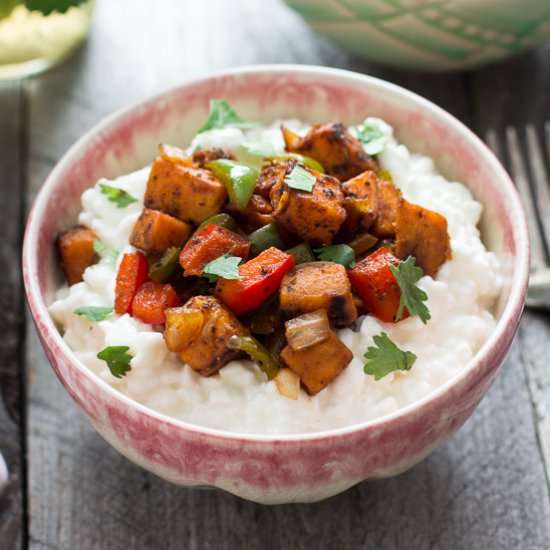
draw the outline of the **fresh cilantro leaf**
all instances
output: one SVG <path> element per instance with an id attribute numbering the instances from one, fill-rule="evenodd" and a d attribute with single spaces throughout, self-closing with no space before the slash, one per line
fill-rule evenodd
<path id="1" fill-rule="evenodd" d="M 246 122 L 240 118 L 226 100 L 222 99 L 212 99 L 210 102 L 210 113 L 205 123 L 196 133 L 201 133 L 212 129 L 228 127 L 235 127 L 247 129 L 258 125 L 255 123 Z"/>
<path id="2" fill-rule="evenodd" d="M 379 335 L 375 335 L 373 338 L 375 346 L 369 346 L 364 356 L 368 361 L 364 367 L 365 374 L 374 375 L 376 382 L 391 372 L 398 370 L 410 370 L 418 357 L 410 351 L 403 351 L 391 340 L 384 331 Z"/>
<path id="3" fill-rule="evenodd" d="M 74 310 L 75 315 L 83 316 L 87 317 L 90 321 L 96 322 L 101 321 L 107 318 L 113 311 L 113 307 L 89 306 L 84 306 Z"/>
<path id="4" fill-rule="evenodd" d="M 355 267 L 355 256 L 354 251 L 350 246 L 343 244 L 337 245 L 328 245 L 314 250 L 318 255 L 320 260 L 329 261 L 341 264 L 345 267 L 350 268 Z"/>
<path id="5" fill-rule="evenodd" d="M 106 195 L 109 201 L 116 203 L 118 208 L 124 208 L 138 200 L 127 192 L 119 188 L 113 187 L 103 183 L 100 183 L 99 186 L 102 193 Z"/>
<path id="6" fill-rule="evenodd" d="M 382 129 L 376 121 L 377 120 L 368 119 L 365 123 L 356 127 L 358 137 L 362 144 L 367 154 L 374 155 L 381 153 L 385 148 L 387 144 L 387 139 Z"/>
<path id="7" fill-rule="evenodd" d="M 418 316 L 424 324 L 432 317 L 429 310 L 424 303 L 428 298 L 427 294 L 421 289 L 416 284 L 424 274 L 420 267 L 415 266 L 415 258 L 410 256 L 404 261 L 400 262 L 399 267 L 389 264 L 389 266 L 396 279 L 401 291 L 401 299 L 395 319 L 398 322 L 402 317 L 405 306 L 411 316 Z"/>
<path id="8" fill-rule="evenodd" d="M 253 193 L 258 176 L 258 171 L 246 165 L 227 159 L 218 159 L 207 163 L 206 167 L 212 171 L 224 184 L 227 190 L 230 200 L 238 209 L 242 209 L 246 207 Z"/>
<path id="9" fill-rule="evenodd" d="M 218 278 L 230 279 L 234 279 L 238 280 L 243 278 L 239 275 L 238 266 L 242 260 L 240 257 L 233 256 L 229 254 L 225 254 L 221 256 L 205 265 L 201 275 L 209 280 L 210 283 L 216 282 Z"/>
<path id="10" fill-rule="evenodd" d="M 70 7 L 77 7 L 88 0 L 24 0 L 24 3 L 28 10 L 33 11 L 39 11 L 46 16 L 53 12 L 65 13 Z"/>
<path id="11" fill-rule="evenodd" d="M 296 165 L 290 174 L 285 177 L 284 180 L 287 185 L 292 188 L 304 191 L 311 192 L 314 186 L 316 179 L 314 175 L 309 172 L 299 165 Z"/>
<path id="12" fill-rule="evenodd" d="M 248 153 L 251 155 L 263 157 L 272 157 L 277 154 L 274 148 L 270 143 L 260 142 L 246 142 L 241 145 L 246 151 Z"/>
<path id="13" fill-rule="evenodd" d="M 93 248 L 96 253 L 100 255 L 110 257 L 115 260 L 118 258 L 119 252 L 113 249 L 98 239 L 93 240 Z"/>
<path id="14" fill-rule="evenodd" d="M 96 355 L 98 358 L 105 361 L 112 375 L 118 378 L 122 378 L 131 368 L 130 362 L 133 357 L 132 355 L 128 353 L 129 347 L 127 346 L 108 346 Z"/>

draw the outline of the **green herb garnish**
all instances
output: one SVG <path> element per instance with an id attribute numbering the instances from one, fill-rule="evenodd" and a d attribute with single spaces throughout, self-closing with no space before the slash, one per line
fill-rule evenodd
<path id="1" fill-rule="evenodd" d="M 118 208 L 124 208 L 138 200 L 127 192 L 119 188 L 113 187 L 103 183 L 100 183 L 99 186 L 102 193 L 106 195 L 109 201 L 116 203 Z"/>
<path id="2" fill-rule="evenodd" d="M 403 351 L 391 340 L 384 331 L 379 335 L 375 335 L 373 338 L 375 346 L 368 347 L 364 356 L 368 361 L 364 367 L 365 374 L 374 375 L 375 381 L 379 380 L 391 372 L 398 370 L 402 370 L 407 371 L 411 369 L 417 358 L 415 354 L 409 351 Z"/>
<path id="3" fill-rule="evenodd" d="M 28 10 L 33 11 L 38 11 L 47 16 L 48 15 L 53 12 L 65 13 L 70 7 L 77 7 L 86 2 L 88 0 L 24 0 L 24 3 Z"/>
<path id="4" fill-rule="evenodd" d="M 207 163 L 206 167 L 210 169 L 224 184 L 227 190 L 230 200 L 237 208 L 242 209 L 246 207 L 253 193 L 258 176 L 257 170 L 243 164 L 240 164 L 234 161 L 225 159 L 219 159 Z"/>
<path id="5" fill-rule="evenodd" d="M 108 346 L 96 355 L 98 358 L 105 361 L 112 375 L 118 378 L 122 378 L 127 372 L 131 370 L 130 362 L 133 357 L 131 354 L 127 353 L 130 348 L 127 346 Z"/>
<path id="6" fill-rule="evenodd" d="M 119 252 L 113 249 L 98 239 L 93 240 L 93 248 L 96 253 L 100 255 L 109 257 L 116 260 L 119 256 Z"/>
<path id="7" fill-rule="evenodd" d="M 287 185 L 292 188 L 308 192 L 312 192 L 316 180 L 315 176 L 309 172 L 299 165 L 296 165 L 290 174 L 285 177 L 284 180 Z"/>
<path id="8" fill-rule="evenodd" d="M 421 289 L 416 284 L 423 275 L 423 270 L 419 267 L 415 265 L 415 258 L 410 256 L 404 261 L 400 262 L 399 267 L 389 264 L 389 266 L 396 279 L 401 291 L 401 299 L 395 319 L 398 322 L 402 317 L 405 306 L 411 316 L 418 316 L 424 324 L 431 318 L 429 310 L 424 303 L 428 298 L 427 294 Z"/>
<path id="9" fill-rule="evenodd" d="M 83 316 L 87 317 L 90 321 L 96 322 L 101 321 L 105 319 L 113 313 L 113 307 L 89 306 L 83 306 L 74 310 L 75 315 Z"/>
<path id="10" fill-rule="evenodd" d="M 242 278 L 239 274 L 238 267 L 242 260 L 242 258 L 230 255 L 231 254 L 225 254 L 210 262 L 204 266 L 201 276 L 207 278 L 211 284 L 219 279 L 217 278 L 234 279 L 238 280 Z"/>
<path id="11" fill-rule="evenodd" d="M 205 123 L 196 133 L 201 133 L 212 129 L 228 127 L 249 128 L 257 126 L 257 123 L 246 122 L 240 118 L 226 100 L 222 99 L 212 99 L 210 102 L 210 110 L 209 115 Z"/>
<path id="12" fill-rule="evenodd" d="M 367 154 L 372 155 L 378 154 L 384 150 L 387 144 L 387 139 L 382 129 L 378 123 L 372 120 L 367 123 L 365 123 L 356 127 L 358 137 L 362 144 Z"/>
<path id="13" fill-rule="evenodd" d="M 318 255 L 320 260 L 329 261 L 340 264 L 347 268 L 351 268 L 355 267 L 355 256 L 354 251 L 350 246 L 343 244 L 336 245 L 329 245 L 319 248 L 313 250 Z"/>

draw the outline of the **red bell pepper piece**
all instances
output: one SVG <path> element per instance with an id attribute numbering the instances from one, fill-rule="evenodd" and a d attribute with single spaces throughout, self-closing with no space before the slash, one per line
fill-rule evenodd
<path id="1" fill-rule="evenodd" d="M 132 303 L 135 295 L 143 283 L 147 280 L 148 274 L 148 263 L 145 256 L 139 251 L 134 253 L 126 253 L 123 257 L 118 270 L 115 288 L 115 312 L 120 315 L 131 312 Z"/>
<path id="2" fill-rule="evenodd" d="M 161 324 L 165 322 L 165 310 L 169 308 L 178 306 L 180 302 L 179 296 L 170 284 L 161 284 L 150 281 L 144 283 L 137 292 L 132 303 L 132 315 L 137 318 L 146 323 L 153 324 Z"/>
<path id="3" fill-rule="evenodd" d="M 239 279 L 219 279 L 215 288 L 215 294 L 238 315 L 257 308 L 269 297 L 279 290 L 284 273 L 292 269 L 294 265 L 294 256 L 283 252 L 275 247 L 271 247 L 261 253 L 255 258 L 239 266 L 239 275 L 243 278 Z"/>
<path id="4" fill-rule="evenodd" d="M 394 322 L 398 310 L 401 297 L 401 292 L 398 284 L 388 264 L 399 265 L 400 260 L 394 256 L 388 247 L 383 247 L 358 262 L 354 268 L 347 271 L 350 282 L 354 290 L 359 296 L 370 313 L 385 322 Z M 403 319 L 410 315 L 405 307 L 403 314 Z"/>
<path id="5" fill-rule="evenodd" d="M 190 239 L 182 250 L 179 259 L 180 264 L 184 270 L 184 276 L 196 275 L 200 276 L 206 264 L 227 253 L 241 258 L 246 261 L 249 255 L 250 247 L 250 242 L 244 237 L 234 232 L 224 228 L 216 224 L 209 224 Z"/>

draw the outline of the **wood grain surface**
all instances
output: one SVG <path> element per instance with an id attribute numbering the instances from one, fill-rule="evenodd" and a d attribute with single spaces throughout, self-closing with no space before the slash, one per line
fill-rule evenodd
<path id="1" fill-rule="evenodd" d="M 28 208 L 52 166 L 79 136 L 113 110 L 166 88 L 217 69 L 255 63 L 301 63 L 341 67 L 384 78 L 418 92 L 453 113 L 483 137 L 487 129 L 550 120 L 548 89 L 550 74 L 550 45 L 508 61 L 473 72 L 433 75 L 382 68 L 350 56 L 310 30 L 300 18 L 278 0 L 212 0 L 208 2 L 158 0 L 153 4 L 144 0 L 99 0 L 89 40 L 67 63 L 46 75 L 0 88 L 0 167 L 2 191 L 0 213 L 8 237 L 0 240 L 1 265 L 7 267 L 7 284 L 0 286 L 0 449 L 8 460 L 12 475 L 8 489 L 0 497 L 0 549 L 218 549 L 309 548 L 420 549 L 545 549 L 550 547 L 550 493 L 548 481 L 549 437 L 544 434 L 549 421 L 550 316 L 526 311 L 516 342 L 493 387 L 466 425 L 449 441 L 418 466 L 396 478 L 367 482 L 319 504 L 264 507 L 215 490 L 203 491 L 175 487 L 129 463 L 100 438 L 64 391 L 48 364 L 29 318 L 22 327 L 23 307 L 19 266 L 22 208 Z"/>

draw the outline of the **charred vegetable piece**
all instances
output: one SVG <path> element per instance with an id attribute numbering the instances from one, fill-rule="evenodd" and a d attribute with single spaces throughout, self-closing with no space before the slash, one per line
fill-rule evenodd
<path id="1" fill-rule="evenodd" d="M 297 400 L 299 396 L 300 386 L 300 378 L 292 369 L 284 367 L 286 368 L 280 368 L 274 379 L 274 381 L 280 394 L 291 399 Z"/>
<path id="2" fill-rule="evenodd" d="M 130 244 L 148 253 L 159 254 L 163 254 L 169 247 L 180 247 L 185 243 L 192 233 L 192 226 L 185 222 L 157 210 L 153 210 L 145 208 L 134 226 L 130 239 Z"/>
<path id="3" fill-rule="evenodd" d="M 149 271 L 149 278 L 158 283 L 165 283 L 174 274 L 179 262 L 179 257 L 181 250 L 179 247 L 172 247 L 167 250 L 159 260 L 150 266 Z"/>
<path id="4" fill-rule="evenodd" d="M 260 228 L 249 235 L 248 238 L 251 244 L 251 256 L 255 257 L 256 256 L 265 250 L 272 247 L 282 249 L 283 245 L 277 225 L 273 223 L 271 223 Z"/>
<path id="5" fill-rule="evenodd" d="M 160 144 L 159 147 L 160 156 L 165 160 L 173 163 L 192 167 L 194 166 L 193 161 L 187 154 L 185 151 L 178 147 L 166 144 Z"/>
<path id="6" fill-rule="evenodd" d="M 256 362 L 260 368 L 267 376 L 268 380 L 272 380 L 277 374 L 279 370 L 279 367 L 277 363 L 262 344 L 255 338 L 251 336 L 240 336 L 234 335 L 229 341 L 228 345 L 230 349 L 242 351 L 248 354 L 252 360 Z"/>
<path id="7" fill-rule="evenodd" d="M 292 269 L 294 262 L 293 256 L 273 247 L 263 251 L 260 255 L 244 264 L 238 268 L 241 279 L 228 280 L 219 278 L 214 293 L 238 315 L 257 308 L 279 289 L 283 277 L 286 272 Z"/>
<path id="8" fill-rule="evenodd" d="M 131 313 L 133 300 L 139 289 L 147 279 L 148 271 L 148 264 L 145 256 L 139 251 L 134 253 L 128 253 L 124 254 L 118 269 L 115 288 L 115 312 L 120 315 L 127 313 Z"/>
<path id="9" fill-rule="evenodd" d="M 231 160 L 220 159 L 208 163 L 206 167 L 212 171 L 216 177 L 220 179 L 224 184 L 227 190 L 231 203 L 240 210 L 244 209 L 247 205 L 255 189 L 258 173 L 255 169 Z"/>
<path id="10" fill-rule="evenodd" d="M 447 219 L 440 214 L 410 203 L 401 197 L 396 220 L 396 254 L 400 259 L 405 259 L 410 255 L 415 256 L 417 265 L 423 270 L 424 274 L 434 277 L 443 263 L 451 257 L 450 239 L 447 230 Z"/>
<path id="11" fill-rule="evenodd" d="M 235 220 L 228 214 L 224 213 L 220 213 L 213 216 L 209 218 L 200 224 L 197 229 L 193 235 L 193 237 L 203 229 L 207 226 L 211 224 L 215 224 L 226 229 L 234 230 L 236 226 Z"/>
<path id="12" fill-rule="evenodd" d="M 274 294 L 263 303 L 260 307 L 245 314 L 241 318 L 248 328 L 255 334 L 265 335 L 270 334 L 279 328 L 278 325 L 282 325 L 279 313 L 279 304 L 277 295 Z"/>
<path id="13" fill-rule="evenodd" d="M 167 161 L 160 155 L 154 162 L 150 174 L 144 199 L 145 208 L 160 210 L 182 220 L 198 224 L 219 212 L 227 196 L 227 192 L 223 184 L 208 171 L 187 166 L 177 163 Z"/>
<path id="14" fill-rule="evenodd" d="M 296 266 L 303 263 L 313 262 L 317 260 L 309 244 L 304 242 L 286 251 L 288 254 L 292 254 L 294 257 L 294 262 Z"/>
<path id="15" fill-rule="evenodd" d="M 356 256 L 358 256 L 369 250 L 377 244 L 378 239 L 372 235 L 368 233 L 364 233 L 359 235 L 346 244 L 353 249 Z"/>
<path id="16" fill-rule="evenodd" d="M 298 351 L 293 350 L 289 345 L 281 351 L 281 358 L 300 378 L 303 385 L 309 394 L 314 395 L 322 390 L 341 373 L 353 358 L 352 352 L 342 343 L 333 330 L 329 329 L 329 337 L 323 341 L 305 349 Z"/>
<path id="17" fill-rule="evenodd" d="M 57 246 L 62 265 L 69 285 L 82 281 L 84 270 L 94 262 L 95 253 L 93 244 L 95 239 L 94 233 L 89 229 L 83 226 L 76 226 L 61 233 L 58 237 L 57 242 Z"/>
<path id="18" fill-rule="evenodd" d="M 274 217 L 284 229 L 304 240 L 320 244 L 331 244 L 333 239 L 346 217 L 346 212 L 342 205 L 343 201 L 343 196 L 339 183 L 336 179 L 308 169 L 303 169 L 314 176 L 316 180 L 311 192 L 294 189 L 285 183 L 284 178 L 271 189 L 270 196 Z"/>
<path id="19" fill-rule="evenodd" d="M 190 239 L 182 250 L 179 261 L 184 271 L 184 276 L 197 275 L 201 275 L 206 264 L 225 254 L 241 257 L 245 261 L 248 257 L 250 248 L 250 244 L 248 240 L 240 235 L 215 224 L 210 224 L 196 234 Z"/>
<path id="20" fill-rule="evenodd" d="M 241 355 L 240 351 L 229 348 L 229 341 L 234 336 L 248 336 L 249 332 L 229 310 L 217 299 L 211 296 L 194 296 L 183 306 L 166 310 L 165 340 L 170 351 L 176 352 L 182 361 L 186 363 L 201 376 L 209 376 L 215 373 L 228 362 Z"/>
<path id="21" fill-rule="evenodd" d="M 161 324 L 165 322 L 165 310 L 177 306 L 180 302 L 179 297 L 176 292 L 170 284 L 161 284 L 153 282 L 145 282 L 138 290 L 132 302 L 132 315 L 145 323 L 154 324 Z"/>
<path id="22" fill-rule="evenodd" d="M 301 137 L 283 126 L 282 131 L 287 151 L 306 155 L 318 161 L 325 169 L 327 174 L 337 177 L 341 181 L 345 181 L 367 170 L 377 170 L 376 161 L 366 153 L 360 141 L 353 137 L 341 123 L 335 122 L 323 125 L 317 124 L 310 129 L 306 136 Z"/>
<path id="23" fill-rule="evenodd" d="M 330 262 L 314 262 L 297 265 L 295 270 L 286 274 L 283 278 L 280 291 L 280 307 L 288 315 L 293 315 L 313 312 L 322 309 L 326 310 L 329 318 L 335 326 L 347 326 L 355 321 L 357 317 L 357 310 L 352 296 L 350 283 L 345 269 L 342 265 Z"/>
<path id="24" fill-rule="evenodd" d="M 232 160 L 237 160 L 233 154 L 230 150 L 226 149 L 218 148 L 213 148 L 211 149 L 200 149 L 192 153 L 192 158 L 193 162 L 197 164 L 202 168 L 206 167 L 207 164 L 215 160 L 223 159 Z"/>
<path id="25" fill-rule="evenodd" d="M 330 327 L 326 311 L 323 309 L 313 312 L 304 314 L 290 320 L 285 323 L 286 329 L 286 336 L 289 346 L 295 351 L 299 351 L 310 348 L 327 340 L 330 335 Z"/>
<path id="26" fill-rule="evenodd" d="M 325 170 L 322 164 L 310 157 L 296 153 L 287 153 L 279 155 L 270 157 L 269 156 L 267 160 L 273 163 L 278 163 L 290 160 L 295 160 L 299 163 L 321 173 L 325 173 Z"/>
<path id="27" fill-rule="evenodd" d="M 273 222 L 271 203 L 264 197 L 258 194 L 253 194 L 250 200 L 245 208 L 239 211 L 240 214 L 245 217 L 249 225 L 253 228 L 260 228 Z"/>
<path id="28" fill-rule="evenodd" d="M 400 262 L 391 252 L 388 247 L 383 247 L 357 263 L 354 269 L 348 270 L 348 276 L 354 290 L 359 296 L 370 313 L 385 322 L 394 322 L 400 305 L 401 293 L 399 286 L 389 266 L 391 265 L 398 266 Z M 402 315 L 403 319 L 408 317 L 409 313 L 405 308 Z"/>

